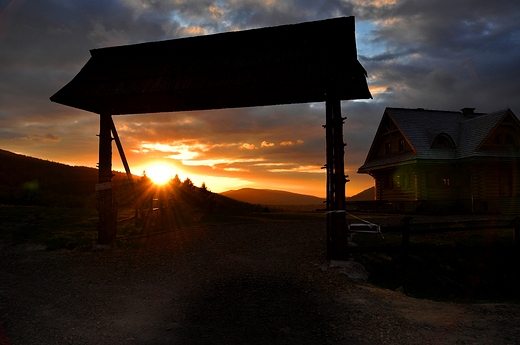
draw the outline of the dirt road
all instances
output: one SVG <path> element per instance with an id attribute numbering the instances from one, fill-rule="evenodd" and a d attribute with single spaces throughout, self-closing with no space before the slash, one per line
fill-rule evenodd
<path id="1" fill-rule="evenodd" d="M 79 248 L 75 250 L 45 251 L 42 246 L 26 245 L 14 247 L 4 244 L 0 247 L 0 318 L 8 340 L 0 338 L 0 344 L 6 345 L 9 340 L 15 345 L 44 344 L 471 344 L 520 344 L 520 306 L 516 304 L 441 303 L 410 298 L 398 292 L 375 288 L 366 283 L 349 278 L 341 266 L 332 267 L 325 259 L 325 225 L 322 221 L 284 222 L 279 221 L 254 224 L 206 226 L 185 229 L 121 244 L 118 248 L 101 250 Z"/>

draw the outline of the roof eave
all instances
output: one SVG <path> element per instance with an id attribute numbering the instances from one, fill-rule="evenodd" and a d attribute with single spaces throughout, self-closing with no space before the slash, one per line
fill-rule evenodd
<path id="1" fill-rule="evenodd" d="M 372 98 L 366 80 L 366 71 L 357 59 L 354 22 L 354 17 L 343 17 L 321 21 L 194 37 L 124 46 L 95 49 L 91 51 L 91 58 L 74 79 L 50 98 L 54 102 L 96 113 L 125 114 L 215 109 L 316 102 L 325 101 L 327 93 L 333 90 L 340 100 L 365 99 Z M 226 46 L 208 55 L 208 46 Z M 347 48 L 340 55 L 335 47 Z M 327 49 L 316 48 L 324 45 Z"/>

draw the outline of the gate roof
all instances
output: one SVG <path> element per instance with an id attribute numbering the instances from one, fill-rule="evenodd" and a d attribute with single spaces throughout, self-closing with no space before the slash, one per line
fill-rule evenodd
<path id="1" fill-rule="evenodd" d="M 96 49 L 90 50 L 91 58 L 73 79 L 49 99 L 54 102 L 96 113 L 113 115 L 215 109 L 326 101 L 326 92 L 333 92 L 342 100 L 371 98 L 366 81 L 366 72 L 357 59 L 354 16 L 319 21 L 153 42 Z"/>

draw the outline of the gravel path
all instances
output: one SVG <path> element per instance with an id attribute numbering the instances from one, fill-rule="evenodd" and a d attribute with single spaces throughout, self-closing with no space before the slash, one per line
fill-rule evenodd
<path id="1" fill-rule="evenodd" d="M 520 344 L 520 306 L 516 304 L 466 304 L 444 303 L 409 298 L 398 292 L 375 288 L 364 282 L 349 278 L 345 265 L 325 261 L 325 224 L 321 221 L 272 222 L 249 225 L 226 225 L 194 227 L 125 243 L 115 249 L 99 250 L 64 250 L 49 252 L 38 246 L 0 246 L 0 344 L 178 344 L 501 344 Z M 354 265 L 350 271 L 361 275 L 363 270 Z"/>

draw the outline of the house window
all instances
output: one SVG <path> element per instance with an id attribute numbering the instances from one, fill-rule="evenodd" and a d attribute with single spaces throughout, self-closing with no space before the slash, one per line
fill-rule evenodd
<path id="1" fill-rule="evenodd" d="M 382 189 L 392 189 L 393 187 L 393 176 L 391 175 L 385 175 L 381 177 L 381 181 Z"/>
<path id="2" fill-rule="evenodd" d="M 427 187 L 436 187 L 436 174 L 434 173 L 428 173 L 427 176 Z"/>
<path id="3" fill-rule="evenodd" d="M 453 141 L 450 136 L 444 133 L 440 133 L 442 134 L 437 135 L 434 140 L 431 146 L 431 148 L 451 149 L 455 148 L 454 142 Z"/>
<path id="4" fill-rule="evenodd" d="M 505 134 L 505 136 L 504 141 L 505 145 L 510 146 L 515 146 L 516 144 L 514 139 L 512 135 L 508 134 Z"/>
<path id="5" fill-rule="evenodd" d="M 408 174 L 404 174 L 403 179 L 403 187 L 405 188 L 409 188 L 410 186 L 410 175 Z"/>
<path id="6" fill-rule="evenodd" d="M 404 138 L 399 138 L 398 141 L 398 152 L 403 152 L 405 149 L 405 143 Z"/>
<path id="7" fill-rule="evenodd" d="M 389 142 L 385 142 L 384 147 L 385 153 L 386 155 L 391 153 L 391 143 Z"/>
<path id="8" fill-rule="evenodd" d="M 401 188 L 401 177 L 400 175 L 396 175 L 395 178 L 395 185 L 397 188 Z"/>
<path id="9" fill-rule="evenodd" d="M 512 178 L 511 171 L 505 169 L 499 172 L 499 196 L 502 197 L 511 197 L 512 195 Z"/>
<path id="10" fill-rule="evenodd" d="M 454 181 L 453 181 L 452 177 L 444 174 L 438 173 L 428 173 L 427 178 L 427 187 L 434 188 L 440 188 L 453 186 Z"/>
<path id="11" fill-rule="evenodd" d="M 502 146 L 516 146 L 516 142 L 514 138 L 511 134 L 507 133 L 500 133 L 494 136 L 493 141 L 492 140 L 493 145 Z"/>

